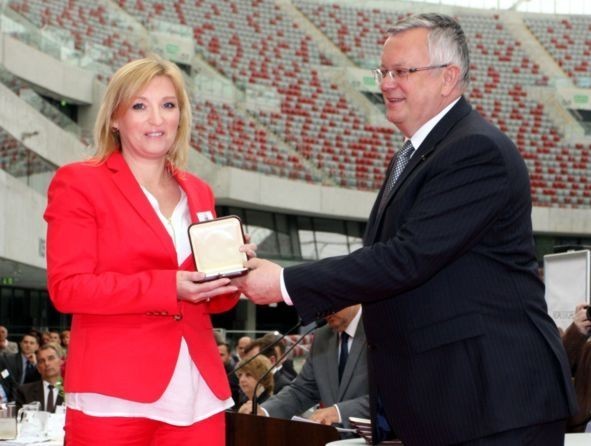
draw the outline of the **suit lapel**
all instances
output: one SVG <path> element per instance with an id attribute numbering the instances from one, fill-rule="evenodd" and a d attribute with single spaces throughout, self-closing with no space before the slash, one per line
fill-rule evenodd
<path id="1" fill-rule="evenodd" d="M 122 196 L 151 229 L 166 251 L 174 260 L 174 264 L 177 263 L 175 247 L 168 233 L 141 188 L 122 156 L 120 152 L 115 152 L 107 159 L 106 163 L 112 174 L 113 181 L 120 191 Z"/>
<path id="2" fill-rule="evenodd" d="M 40 401 L 41 403 L 41 410 L 45 410 L 45 406 L 46 402 L 44 395 L 44 385 L 42 380 L 33 385 L 31 391 L 31 401 Z"/>
<path id="3" fill-rule="evenodd" d="M 381 220 L 391 201 L 404 182 L 420 164 L 426 161 L 431 154 L 435 151 L 439 142 L 445 137 L 458 121 L 467 115 L 473 109 L 462 96 L 460 99 L 438 123 L 431 131 L 421 145 L 415 152 L 386 199 L 386 203 L 380 211 L 378 204 L 385 185 L 382 185 L 381 193 L 379 194 L 371 214 L 364 240 L 366 245 L 375 242 L 375 237 Z"/>

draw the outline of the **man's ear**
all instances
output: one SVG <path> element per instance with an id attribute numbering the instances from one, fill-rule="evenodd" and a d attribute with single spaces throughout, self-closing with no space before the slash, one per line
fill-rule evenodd
<path id="1" fill-rule="evenodd" d="M 443 81 L 442 88 L 441 92 L 442 96 L 447 96 L 451 94 L 456 88 L 460 82 L 461 70 L 459 66 L 455 65 L 450 65 L 447 67 L 443 68 Z"/>

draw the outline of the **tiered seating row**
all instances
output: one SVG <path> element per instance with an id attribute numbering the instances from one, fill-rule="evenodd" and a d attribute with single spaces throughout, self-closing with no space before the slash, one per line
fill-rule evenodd
<path id="1" fill-rule="evenodd" d="M 589 61 L 591 57 L 591 20 L 585 16 L 559 17 L 537 14 L 525 16 L 524 21 L 531 31 L 573 81 L 577 85 L 583 88 L 591 88 L 591 65 Z"/>

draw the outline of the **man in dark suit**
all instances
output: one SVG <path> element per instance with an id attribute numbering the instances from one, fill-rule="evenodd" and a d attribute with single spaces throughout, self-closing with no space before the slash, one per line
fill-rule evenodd
<path id="1" fill-rule="evenodd" d="M 327 317 L 327 326 L 320 328 L 315 334 L 310 353 L 301 371 L 289 385 L 259 406 L 257 414 L 288 419 L 295 415 L 300 415 L 318 403 L 320 407 L 312 412 L 309 419 L 328 425 L 335 424 L 346 428 L 350 427 L 348 417 L 369 418 L 369 406 L 366 338 L 363 326 L 360 322 L 361 312 L 360 304 L 342 309 Z M 343 349 L 347 349 L 347 355 L 342 355 Z M 341 342 L 346 335 L 345 346 Z"/>
<path id="2" fill-rule="evenodd" d="M 54 413 L 56 406 L 60 405 L 64 402 L 63 397 L 60 393 L 62 383 L 61 370 L 63 363 L 63 352 L 60 346 L 53 343 L 47 343 L 40 347 L 36 354 L 37 358 L 37 367 L 42 379 L 38 381 L 21 385 L 16 392 L 16 404 L 19 409 L 24 404 L 37 401 L 41 403 L 41 410 Z"/>
<path id="3" fill-rule="evenodd" d="M 431 13 L 406 18 L 390 30 L 382 52 L 381 67 L 374 72 L 385 101 L 387 117 L 405 135 L 405 144 L 395 157 L 369 217 L 363 248 L 348 255 L 285 268 L 256 258 L 249 262 L 250 273 L 234 281 L 255 303 L 292 302 L 305 323 L 361 301 L 369 351 L 370 389 L 374 441 L 380 441 L 391 427 L 406 446 L 469 445 L 563 445 L 565 420 L 576 406 L 566 358 L 556 327 L 547 313 L 542 282 L 538 276 L 532 231 L 530 186 L 527 169 L 513 142 L 475 112 L 462 95 L 470 79 L 468 49 L 462 28 L 452 18 Z"/>
<path id="4" fill-rule="evenodd" d="M 41 377 L 37 369 L 36 351 L 40 347 L 36 336 L 31 333 L 26 333 L 21 339 L 19 343 L 20 353 L 5 353 L 0 356 L 0 370 L 2 378 L 2 384 L 7 388 L 9 395 L 14 396 L 17 388 L 20 384 L 39 381 Z"/>

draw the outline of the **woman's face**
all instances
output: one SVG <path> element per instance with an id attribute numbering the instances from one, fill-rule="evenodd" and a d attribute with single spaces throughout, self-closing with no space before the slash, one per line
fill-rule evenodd
<path id="1" fill-rule="evenodd" d="M 248 372 L 238 371 L 237 373 L 239 381 L 239 385 L 241 389 L 248 398 L 250 400 L 252 400 L 254 394 L 254 390 L 257 382 L 256 378 Z"/>
<path id="2" fill-rule="evenodd" d="M 165 157 L 175 140 L 180 120 L 180 114 L 179 103 L 174 85 L 168 76 L 155 76 L 132 100 L 129 106 L 119 110 L 111 125 L 119 131 L 123 155 L 136 159 L 160 159 Z"/>

